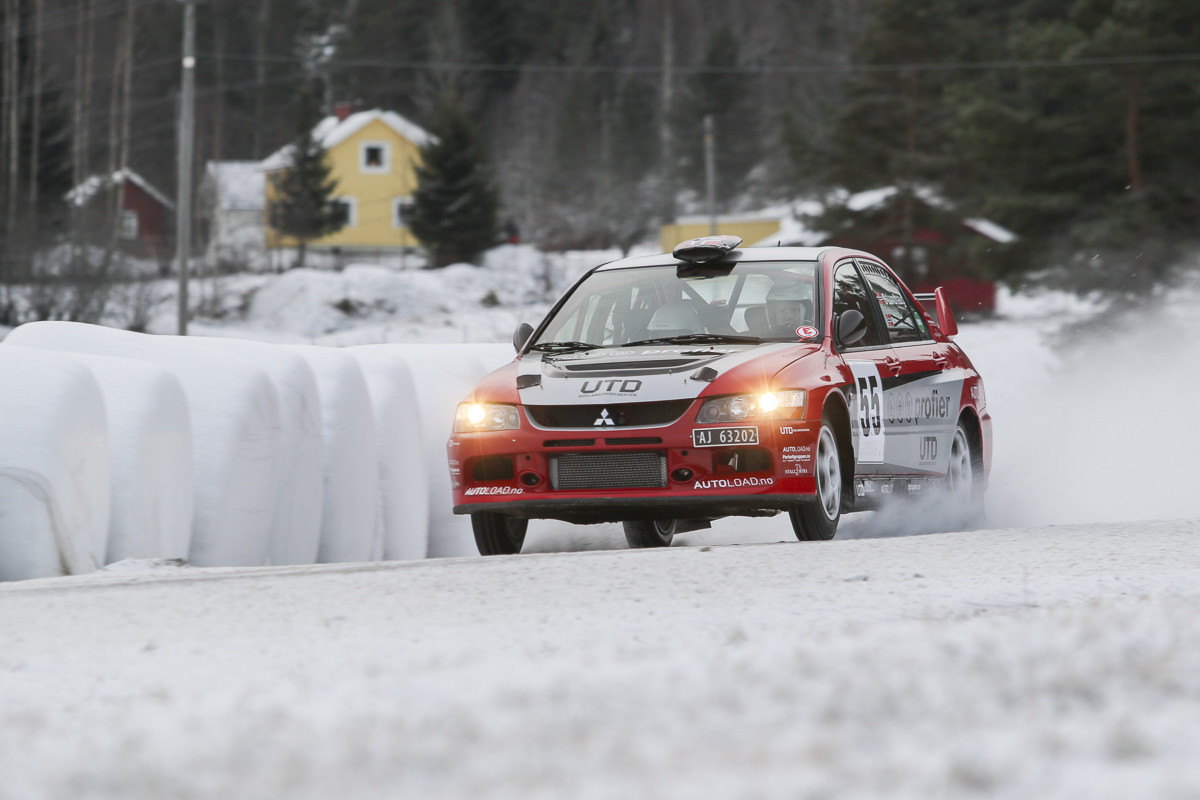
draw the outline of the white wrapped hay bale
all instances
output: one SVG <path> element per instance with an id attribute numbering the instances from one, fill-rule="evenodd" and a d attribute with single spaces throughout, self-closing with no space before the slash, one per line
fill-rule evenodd
<path id="1" fill-rule="evenodd" d="M 361 347 L 355 350 L 377 350 L 403 360 L 408 365 L 417 386 L 416 399 L 420 414 L 422 459 L 428 470 L 429 534 L 428 557 L 478 555 L 468 516 L 452 514 L 452 498 L 446 447 L 451 432 L 456 407 L 486 374 L 512 360 L 514 353 L 511 344 L 387 344 Z"/>
<path id="2" fill-rule="evenodd" d="M 321 403 L 315 377 L 307 361 L 290 347 L 249 340 L 212 337 L 156 337 L 172 339 L 185 346 L 210 352 L 215 356 L 240 359 L 260 367 L 274 385 L 279 407 L 279 454 L 273 504 L 270 513 L 268 564 L 315 564 L 319 548 L 323 498 L 323 439 Z"/>
<path id="3" fill-rule="evenodd" d="M 391 560 L 423 559 L 428 554 L 429 522 L 429 480 L 421 433 L 422 422 L 417 401 L 418 390 L 408 366 L 402 357 L 385 344 L 346 348 L 345 352 L 353 356 L 359 364 L 367 383 L 373 410 L 377 442 L 380 507 L 379 527 L 382 544 L 382 557 Z"/>
<path id="4" fill-rule="evenodd" d="M 280 405 L 273 382 L 259 365 L 232 352 L 199 344 L 187 337 L 153 336 L 87 324 L 66 322 L 34 322 L 14 329 L 4 343 L 70 352 L 140 359 L 166 368 L 176 377 L 186 397 L 193 439 L 194 502 L 189 560 L 199 566 L 254 566 L 266 564 L 279 459 Z"/>
<path id="5" fill-rule="evenodd" d="M 290 347 L 308 362 L 315 376 L 321 405 L 324 447 L 324 472 L 322 516 L 318 562 L 325 563 L 377 560 L 381 554 L 376 546 L 377 518 L 379 511 L 379 457 L 374 415 L 367 383 L 357 359 L 339 348 L 298 345 Z"/>
<path id="6" fill-rule="evenodd" d="M 89 369 L 101 387 L 111 447 L 112 499 L 106 563 L 129 559 L 170 558 L 186 559 L 189 553 L 194 500 L 192 437 L 186 397 L 176 376 L 166 368 L 143 360 L 81 354 L 76 356 Z"/>
<path id="7" fill-rule="evenodd" d="M 17 347 L 0 347 L 0 418 L 0 581 L 88 573 L 104 564 L 111 498 L 109 443 L 101 389 L 92 373 L 78 360 L 69 356 Z"/>

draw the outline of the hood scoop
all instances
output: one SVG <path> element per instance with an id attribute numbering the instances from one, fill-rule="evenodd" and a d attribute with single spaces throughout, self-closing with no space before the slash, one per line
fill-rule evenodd
<path id="1" fill-rule="evenodd" d="M 555 362 L 554 366 L 568 372 L 598 372 L 644 371 L 648 369 L 659 370 L 669 370 L 691 366 L 697 361 L 694 357 L 684 359 L 667 359 L 650 361 L 646 360 L 605 362 L 595 361 L 578 361 L 570 363 Z M 720 353 L 707 353 L 703 355 L 711 357 Z"/>
<path id="2" fill-rule="evenodd" d="M 546 357 L 541 360 L 542 370 L 546 378 L 575 378 L 664 375 L 693 371 L 727 355 L 725 351 L 682 352 L 678 349 L 667 350 L 643 351 L 635 356 L 627 350 L 613 348 L 606 351 L 598 350 L 561 356 Z"/>

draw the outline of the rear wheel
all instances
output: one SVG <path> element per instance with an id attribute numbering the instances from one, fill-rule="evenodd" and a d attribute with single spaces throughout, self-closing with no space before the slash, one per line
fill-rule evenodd
<path id="1" fill-rule="evenodd" d="M 677 522 L 673 518 L 663 520 L 631 520 L 622 522 L 626 538 L 629 547 L 635 549 L 659 547 L 666 547 L 671 544 L 677 527 Z"/>
<path id="2" fill-rule="evenodd" d="M 964 527 L 981 524 L 984 516 L 983 489 L 980 463 L 972 449 L 972 441 L 964 422 L 960 420 L 956 428 L 951 446 L 950 457 L 945 480 L 945 488 L 948 495 L 947 501 L 954 515 Z"/>
<path id="3" fill-rule="evenodd" d="M 473 531 L 479 553 L 484 556 L 495 555 L 518 554 L 522 548 L 528 524 L 528 519 L 512 517 L 494 512 L 478 512 L 470 514 Z"/>
<path id="4" fill-rule="evenodd" d="M 817 497 L 788 511 L 797 540 L 806 541 L 828 540 L 834 537 L 840 520 L 843 488 L 841 465 L 836 436 L 829 421 L 823 420 L 818 440 L 814 466 L 817 492 Z"/>

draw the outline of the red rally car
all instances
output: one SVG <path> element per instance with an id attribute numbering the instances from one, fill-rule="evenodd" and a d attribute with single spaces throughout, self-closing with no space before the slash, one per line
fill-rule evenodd
<path id="1" fill-rule="evenodd" d="M 991 458 L 991 426 L 981 377 L 952 338 L 958 329 L 942 292 L 915 297 L 880 258 L 842 248 L 740 248 L 739 237 L 713 236 L 684 242 L 671 254 L 623 259 L 591 269 L 563 296 L 536 330 L 524 323 L 514 335 L 517 359 L 486 377 L 457 409 L 448 449 L 455 513 L 470 514 L 480 554 L 519 553 L 530 517 L 582 522 L 622 521 L 630 547 L 667 546 L 676 533 L 704 528 L 717 517 L 788 514 L 798 540 L 831 539 L 843 513 L 873 507 L 887 496 L 942 492 L 944 503 L 968 516 L 980 514 Z"/>

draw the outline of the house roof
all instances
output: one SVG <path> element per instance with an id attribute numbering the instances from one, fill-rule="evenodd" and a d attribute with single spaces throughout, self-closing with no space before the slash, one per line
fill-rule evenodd
<path id="1" fill-rule="evenodd" d="M 265 206 L 265 175 L 261 169 L 261 161 L 210 161 L 206 168 L 209 177 L 216 187 L 217 206 L 223 211 L 262 211 Z"/>
<path id="2" fill-rule="evenodd" d="M 70 190 L 66 195 L 67 201 L 78 206 L 85 205 L 95 194 L 106 186 L 123 184 L 127 180 L 136 185 L 166 208 L 174 209 L 175 205 L 169 198 L 133 170 L 126 168 L 117 171 L 111 175 L 104 175 L 100 174 L 89 177 L 84 182 Z"/>
<path id="3" fill-rule="evenodd" d="M 433 141 L 434 137 L 425 130 L 397 113 L 378 109 L 353 113 L 341 121 L 335 116 L 327 116 L 312 129 L 313 137 L 327 150 L 344 141 L 374 121 L 378 120 L 389 126 L 399 135 L 409 140 L 419 147 Z M 260 163 L 258 168 L 262 171 L 267 172 L 286 168 L 291 164 L 294 145 L 289 144 L 275 152 Z"/>
<path id="4" fill-rule="evenodd" d="M 754 246 L 769 246 L 781 241 L 788 244 L 805 245 L 815 245 L 827 239 L 827 232 L 815 231 L 808 227 L 804 218 L 819 215 L 826 206 L 836 203 L 844 206 L 852 211 L 859 212 L 882 206 L 899 192 L 898 187 L 882 187 L 851 194 L 844 192 L 836 194 L 828 204 L 814 201 L 800 201 L 790 205 L 773 208 L 742 216 L 747 218 L 767 213 L 777 215 L 780 220 L 780 231 L 761 242 L 756 242 Z M 981 218 L 964 218 L 962 224 L 976 233 L 1001 244 L 1006 244 L 1017 240 L 1018 236 L 1002 226 L 989 220 Z M 917 198 L 928 205 L 947 211 L 953 211 L 953 205 L 927 187 L 918 187 L 915 192 Z"/>

